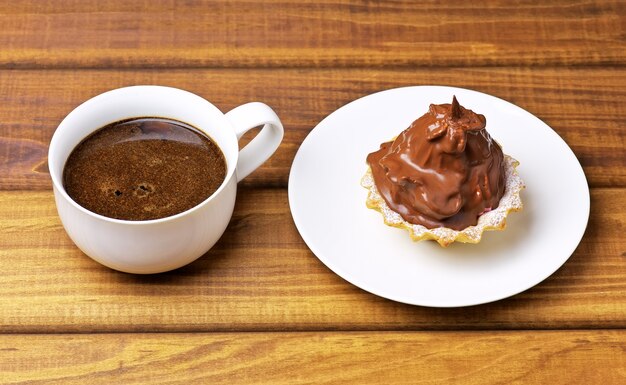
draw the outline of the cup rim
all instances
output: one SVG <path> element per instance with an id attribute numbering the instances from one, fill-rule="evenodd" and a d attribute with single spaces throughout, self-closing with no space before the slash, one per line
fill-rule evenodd
<path id="1" fill-rule="evenodd" d="M 88 99 L 77 106 L 64 117 L 55 130 L 51 139 L 48 151 L 48 167 L 54 190 L 58 193 L 75 208 L 84 213 L 95 218 L 107 222 L 135 226 L 162 223 L 173 221 L 190 214 L 198 210 L 210 202 L 225 189 L 235 175 L 238 156 L 238 152 L 235 153 L 233 165 L 227 173 L 220 186 L 208 197 L 196 205 L 184 211 L 165 217 L 146 220 L 130 220 L 113 218 L 102 215 L 85 208 L 72 199 L 63 186 L 59 175 L 54 172 L 54 158 L 49 155 L 57 148 L 56 143 L 60 140 L 58 130 L 75 111 L 91 107 L 89 105 L 97 102 L 101 99 L 108 97 L 112 94 L 148 88 L 161 90 L 162 91 L 183 93 L 195 98 L 201 99 L 202 102 L 206 103 L 222 116 L 225 122 L 230 126 L 230 122 L 220 110 L 207 100 L 198 95 L 188 91 L 173 87 L 154 85 L 135 85 L 133 86 L 123 87 L 109 90 Z M 217 143 L 210 135 L 201 128 L 191 125 L 200 130 L 213 141 Z M 101 127 L 88 132 L 89 135 Z M 160 116 L 161 118 L 174 119 L 170 117 Z M 225 157 L 224 150 L 218 145 Z"/>

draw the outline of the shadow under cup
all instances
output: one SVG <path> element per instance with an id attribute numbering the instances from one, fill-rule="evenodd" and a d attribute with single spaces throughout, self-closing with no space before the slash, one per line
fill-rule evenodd
<path id="1" fill-rule="evenodd" d="M 97 96 L 80 105 L 61 122 L 51 140 L 48 159 L 57 209 L 65 230 L 76 245 L 86 254 L 103 265 L 122 271 L 142 274 L 163 272 L 186 265 L 201 256 L 213 246 L 224 232 L 232 215 L 235 201 L 237 178 L 235 174 L 239 153 L 237 137 L 228 119 L 216 107 L 197 95 L 178 89 L 156 86 L 137 86 L 113 90 Z M 131 221 L 109 218 L 92 212 L 77 204 L 65 191 L 62 181 L 65 162 L 74 148 L 88 135 L 110 123 L 136 117 L 159 117 L 184 122 L 198 129 L 211 138 L 222 151 L 226 164 L 226 176 L 220 187 L 208 198 L 189 210 L 164 218 L 141 221 Z"/>

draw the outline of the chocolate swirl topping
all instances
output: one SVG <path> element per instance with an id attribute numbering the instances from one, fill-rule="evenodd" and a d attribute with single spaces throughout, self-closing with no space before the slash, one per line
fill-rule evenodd
<path id="1" fill-rule="evenodd" d="M 503 153 L 500 147 L 485 130 L 486 120 L 484 116 L 460 106 L 454 96 L 451 104 L 430 105 L 428 112 L 416 120 L 393 141 L 381 144 L 380 149 L 368 155 L 367 161 L 371 169 L 377 189 L 390 208 L 398 213 L 408 222 L 422 225 L 428 228 L 445 227 L 458 230 L 477 224 L 478 216 L 497 207 L 505 189 Z"/>

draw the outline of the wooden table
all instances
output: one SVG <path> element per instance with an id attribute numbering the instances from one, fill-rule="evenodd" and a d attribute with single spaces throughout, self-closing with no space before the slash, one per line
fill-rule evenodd
<path id="1" fill-rule="evenodd" d="M 626 384 L 626 70 L 626 7 L 624 1 L 524 1 L 517 5 L 492 0 L 481 6 L 466 2 L 257 1 L 99 1 L 43 2 L 32 0 L 0 3 L 0 384 L 119 384 L 162 383 L 261 384 L 528 384 Z M 474 89 L 509 100 L 543 119 L 570 145 L 584 168 L 591 192 L 591 215 L 584 239 L 568 262 L 546 281 L 516 296 L 490 304 L 465 308 L 443 309 L 404 305 L 371 295 L 336 276 L 310 252 L 294 226 L 287 199 L 288 171 L 299 145 L 316 124 L 335 109 L 359 97 L 388 88 L 423 84 L 451 85 Z M 67 237 L 56 214 L 46 160 L 49 141 L 60 120 L 79 103 L 105 90 L 135 84 L 158 84 L 183 88 L 209 99 L 225 112 L 244 102 L 259 100 L 271 105 L 282 119 L 287 134 L 275 156 L 241 184 L 233 220 L 217 247 L 189 266 L 161 275 L 139 276 L 110 271 L 82 254 Z"/>

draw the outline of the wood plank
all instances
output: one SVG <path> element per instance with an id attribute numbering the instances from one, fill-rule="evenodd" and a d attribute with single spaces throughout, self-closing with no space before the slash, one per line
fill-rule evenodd
<path id="1" fill-rule="evenodd" d="M 379 298 L 353 286 L 331 272 L 311 253 L 301 239 L 291 219 L 285 190 L 279 189 L 247 189 L 240 191 L 233 221 L 220 242 L 209 253 L 192 264 L 173 272 L 149 276 L 139 276 L 115 272 L 99 265 L 81 253 L 66 236 L 57 217 L 52 194 L 48 192 L 0 192 L 0 332 L 61 332 L 144 331 L 366 330 L 481 329 L 626 328 L 626 266 L 623 262 L 626 252 L 626 198 L 625 189 L 592 189 L 592 209 L 588 230 L 579 247 L 565 265 L 543 283 L 517 296 L 490 304 L 459 309 L 437 309 L 406 305 Z"/>
<path id="2" fill-rule="evenodd" d="M 0 335 L 0 371 L 5 384 L 83 384 L 87 383 L 164 384 L 210 383 L 217 384 L 458 384 L 622 384 L 626 381 L 626 333 L 623 329 L 614 331 L 472 332 L 329 333 L 242 333 L 210 334 L 106 334 L 82 335 Z"/>
<path id="3" fill-rule="evenodd" d="M 625 102 L 626 70 L 618 68 L 566 69 L 559 68 L 539 69 L 511 68 L 445 69 L 421 69 L 407 70 L 360 70 L 348 69 L 314 70 L 277 69 L 267 70 L 166 70 L 0 71 L 0 117 L 0 190 L 51 189 L 46 161 L 48 143 L 56 126 L 69 111 L 85 100 L 108 89 L 137 84 L 161 84 L 190 90 L 210 100 L 224 111 L 246 102 L 257 100 L 264 101 L 275 109 L 285 125 L 286 135 L 280 149 L 267 163 L 248 178 L 243 184 L 259 186 L 286 186 L 292 161 L 299 146 L 311 129 L 327 115 L 352 100 L 380 90 L 409 85 L 440 84 L 471 88 L 506 99 L 530 111 L 556 130 L 572 148 L 582 164 L 591 186 L 626 186 L 626 137 L 622 122 L 626 121 L 626 109 L 622 108 Z M 462 101 L 470 107 L 472 101 Z"/>
<path id="4" fill-rule="evenodd" d="M 624 2 L 591 0 L 511 3 L 502 1 L 477 4 L 461 1 L 426 1 L 418 3 L 408 0 L 390 2 L 336 1 L 297 2 L 281 0 L 259 2 L 222 0 L 218 1 L 172 1 L 128 2 L 120 0 L 97 0 L 41 3 L 35 0 L 0 3 L 0 68 L 68 68 L 241 67 L 270 67 L 405 66 L 554 65 L 625 64 L 626 44 L 622 34 L 626 9 Z"/>

